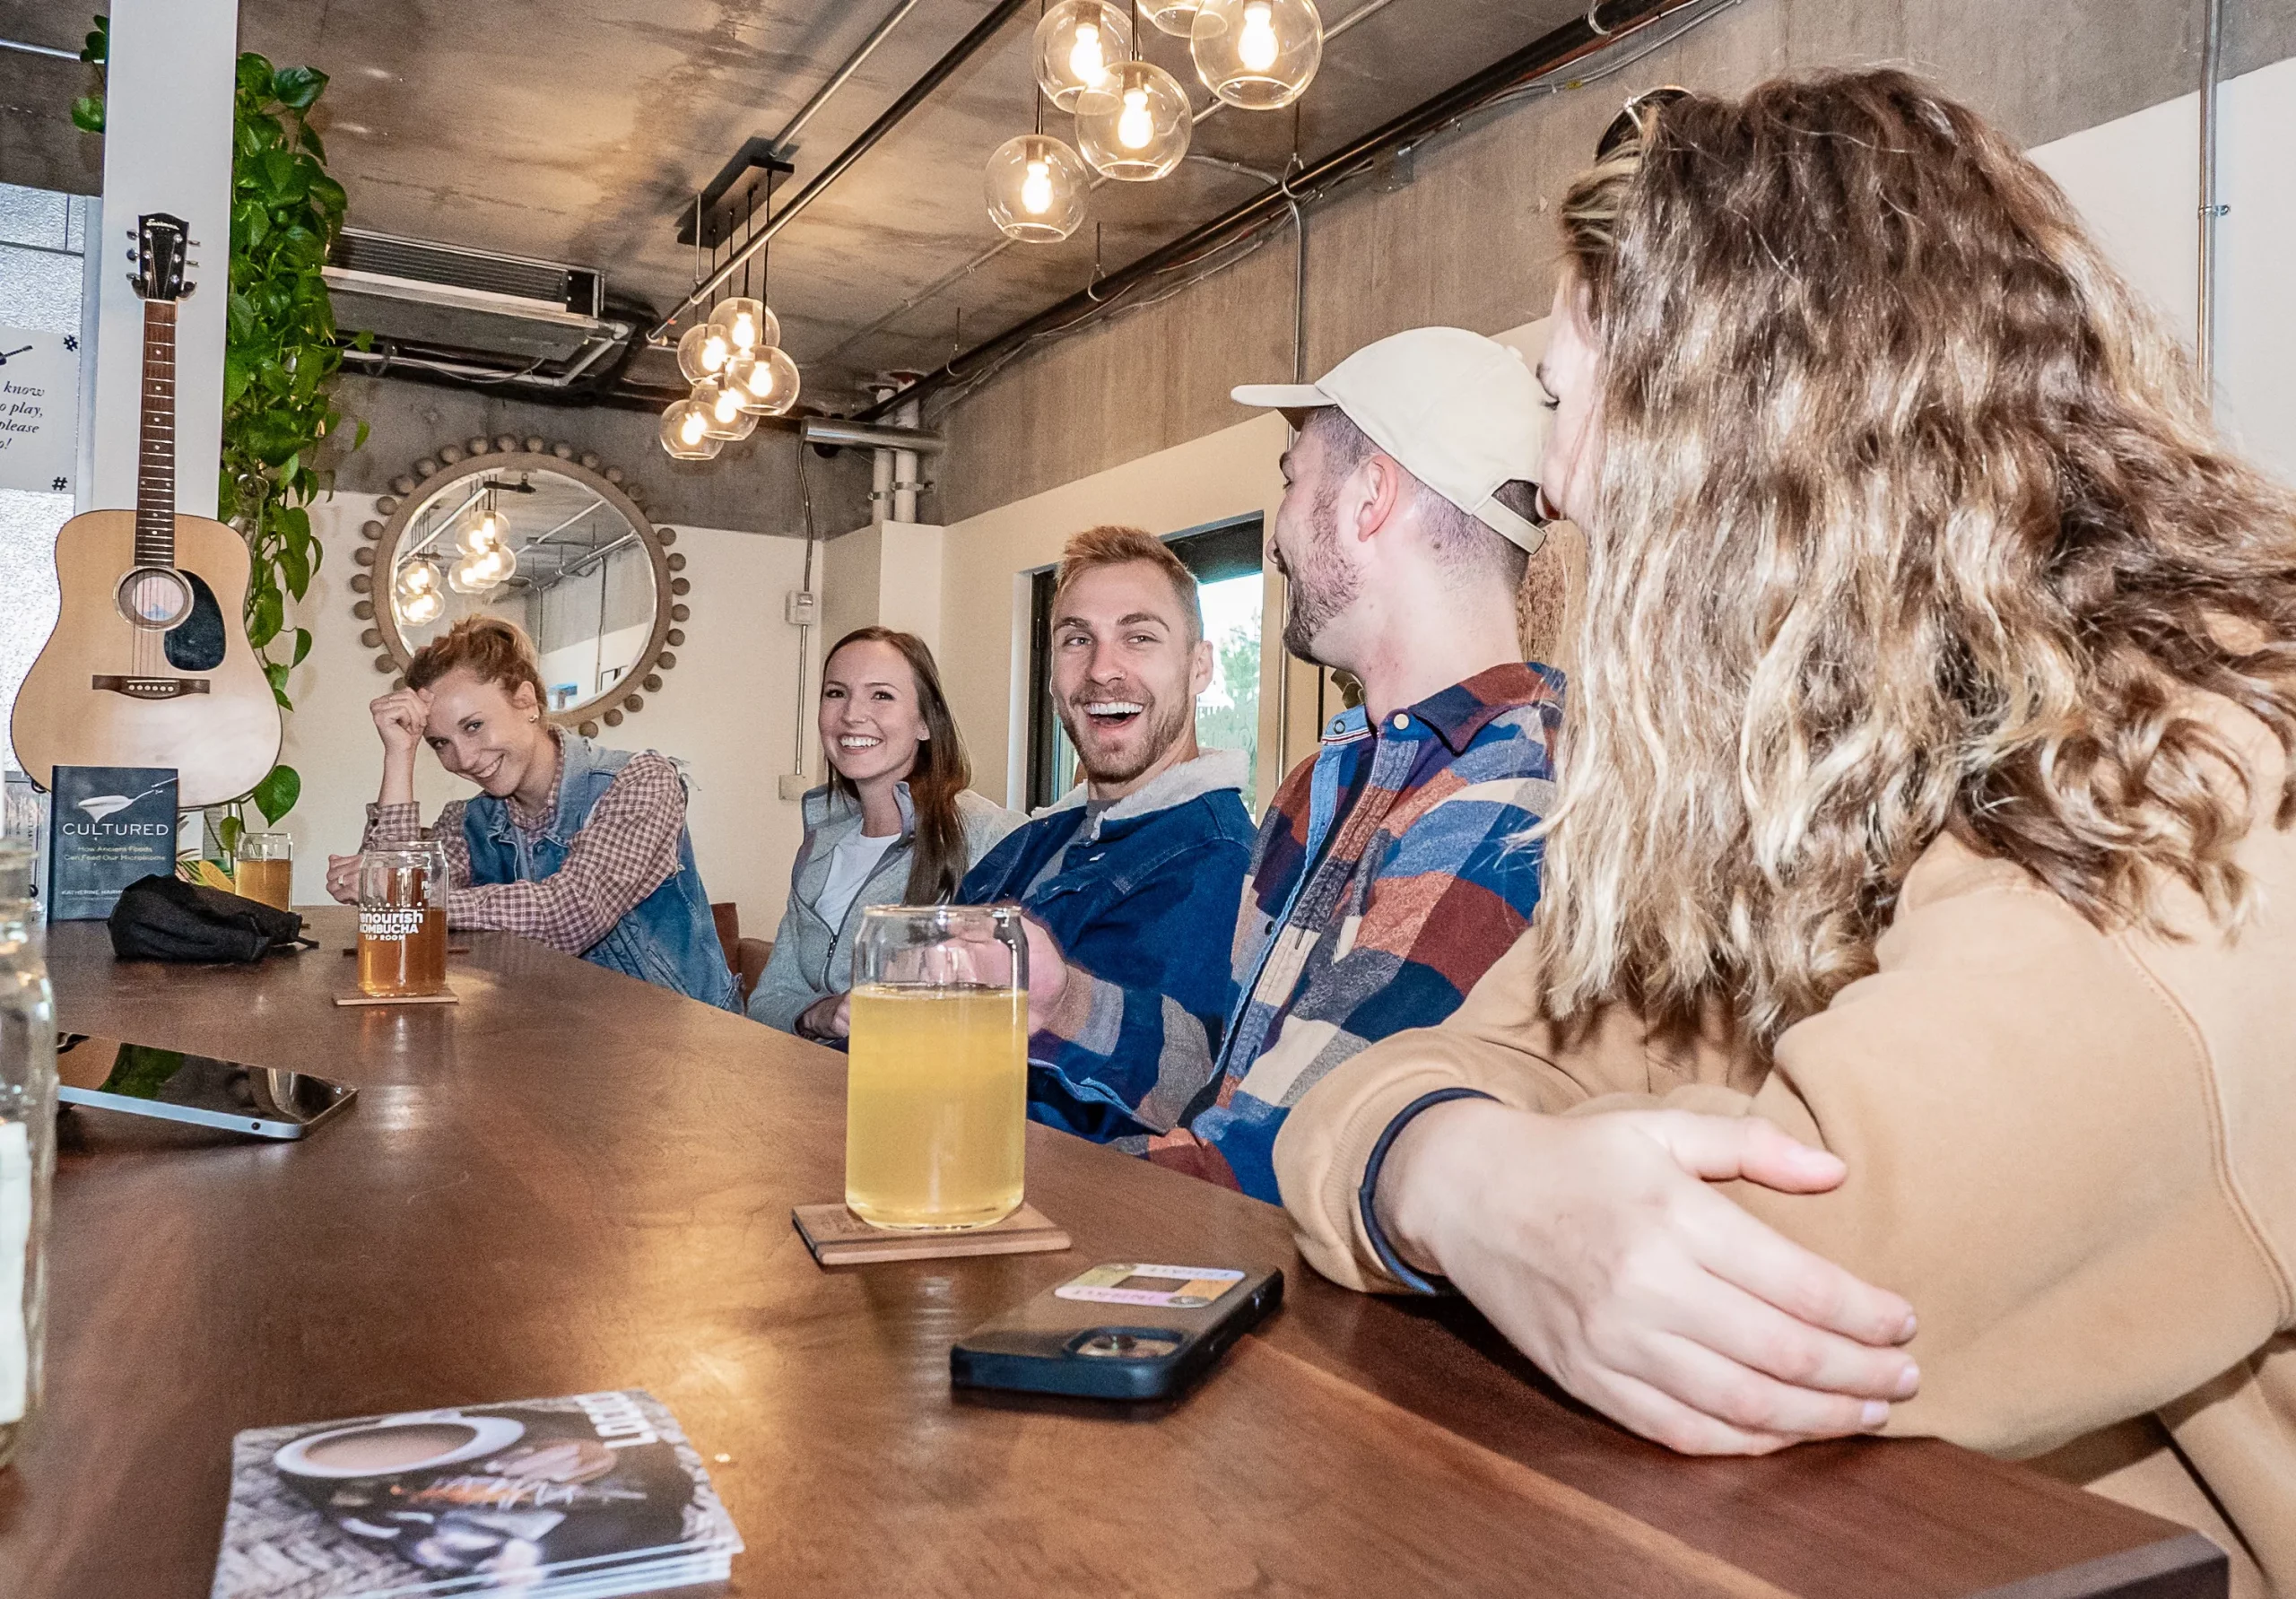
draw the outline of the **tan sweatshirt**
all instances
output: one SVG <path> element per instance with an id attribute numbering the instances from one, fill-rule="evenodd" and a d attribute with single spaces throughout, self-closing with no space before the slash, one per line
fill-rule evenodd
<path id="1" fill-rule="evenodd" d="M 1888 1429 L 2019 1458 L 2208 1534 L 2232 1552 L 2234 1595 L 2296 1596 L 2296 831 L 2272 826 L 2283 758 L 2264 726 L 2221 700 L 2205 709 L 2257 773 L 2253 824 L 2237 853 L 2259 889 L 2259 914 L 2228 938 L 2180 885 L 2164 896 L 2178 937 L 2100 933 L 2027 873 L 1942 839 L 1917 864 L 1876 953 L 1879 969 L 1784 1034 L 1765 1063 L 1722 1038 L 1658 1037 L 1624 1011 L 1567 1041 L 1538 1015 L 1530 940 L 1495 965 L 1446 1025 L 1390 1038 L 1326 1075 L 1292 1110 L 1275 1146 L 1275 1169 L 1304 1254 L 1324 1273 L 1357 1289 L 1394 1290 L 1361 1225 L 1358 1194 L 1371 1149 L 1396 1114 L 1425 1092 L 1465 1084 L 1516 1107 L 1560 1115 L 1660 1103 L 1726 1114 L 1756 1114 L 1846 1160 L 1849 1178 L 1831 1194 L 1796 1196 L 1734 1183 L 1732 1196 L 1776 1229 L 1915 1304 L 1922 1392 L 1897 1408 Z"/>

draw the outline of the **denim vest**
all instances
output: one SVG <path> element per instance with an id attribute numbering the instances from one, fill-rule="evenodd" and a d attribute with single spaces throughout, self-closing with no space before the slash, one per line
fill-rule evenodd
<path id="1" fill-rule="evenodd" d="M 679 869 L 582 954 L 587 960 L 678 992 L 718 1008 L 734 1008 L 734 981 L 695 864 L 689 833 L 682 827 L 678 847 Z M 474 884 L 544 880 L 562 868 L 572 839 L 630 758 L 631 752 L 604 749 L 572 733 L 560 734 L 563 764 L 554 814 L 545 829 L 531 840 L 513 823 L 506 800 L 483 794 L 466 802 L 462 818 Z"/>

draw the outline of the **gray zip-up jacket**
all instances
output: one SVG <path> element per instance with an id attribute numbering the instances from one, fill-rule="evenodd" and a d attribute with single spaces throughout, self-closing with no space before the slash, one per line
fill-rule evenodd
<path id="1" fill-rule="evenodd" d="M 860 830 L 864 821 L 858 803 L 823 786 L 807 792 L 802 802 L 805 834 L 793 865 L 790 893 L 768 964 L 746 1005 L 750 1018 L 782 1030 L 795 1032 L 798 1018 L 818 1000 L 850 989 L 852 943 L 865 907 L 903 902 L 913 860 L 914 806 L 905 781 L 894 788 L 902 824 L 898 840 L 884 854 L 839 925 L 831 926 L 817 908 L 837 845 Z M 959 874 L 1026 819 L 969 790 L 957 796 L 968 853 Z"/>

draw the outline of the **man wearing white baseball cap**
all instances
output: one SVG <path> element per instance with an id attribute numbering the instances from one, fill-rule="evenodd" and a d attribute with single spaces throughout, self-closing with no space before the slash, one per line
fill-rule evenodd
<path id="1" fill-rule="evenodd" d="M 1553 791 L 1552 740 L 1561 725 L 1562 674 L 1521 659 L 1516 592 L 1544 534 L 1535 508 L 1549 409 L 1533 375 L 1516 351 L 1464 329 L 1429 326 L 1396 335 L 1357 351 L 1314 385 L 1239 387 L 1239 403 L 1284 411 L 1299 430 L 1283 462 L 1287 486 L 1269 545 L 1288 582 L 1284 644 L 1294 654 L 1354 676 L 1364 701 L 1329 722 L 1318 753 L 1286 776 L 1257 833 L 1233 956 L 1239 997 L 1208 1082 L 1178 1128 L 1149 1141 L 1150 1158 L 1277 1203 L 1272 1149 L 1288 1108 L 1327 1071 L 1380 1038 L 1441 1021 L 1527 926 L 1539 891 L 1539 853 L 1511 842 L 1550 808 Z"/>

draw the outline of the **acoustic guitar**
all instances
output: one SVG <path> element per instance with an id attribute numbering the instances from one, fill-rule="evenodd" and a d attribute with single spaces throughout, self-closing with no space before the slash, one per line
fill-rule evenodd
<path id="1" fill-rule="evenodd" d="M 57 623 L 20 688 L 11 727 L 18 761 L 35 782 L 50 788 L 57 765 L 161 767 L 177 770 L 179 804 L 188 810 L 246 795 L 275 765 L 282 736 L 278 705 L 242 623 L 251 561 L 242 536 L 222 522 L 175 512 L 175 356 L 178 301 L 193 291 L 186 278 L 186 223 L 170 214 L 141 217 L 132 280 L 144 307 L 137 501 L 134 511 L 99 509 L 73 517 L 58 533 L 55 555 L 61 602 Z"/>

